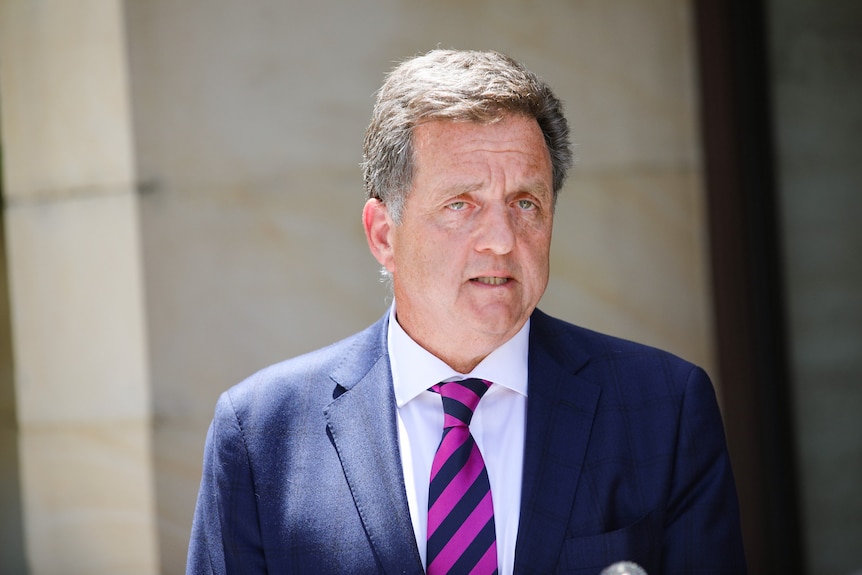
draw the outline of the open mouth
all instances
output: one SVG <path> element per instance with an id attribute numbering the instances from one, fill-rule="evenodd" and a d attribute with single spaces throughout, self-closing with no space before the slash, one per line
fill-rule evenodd
<path id="1" fill-rule="evenodd" d="M 480 277 L 474 278 L 470 281 L 477 283 L 493 286 L 499 286 L 508 283 L 511 279 L 504 277 L 498 277 L 494 276 L 492 277 Z"/>

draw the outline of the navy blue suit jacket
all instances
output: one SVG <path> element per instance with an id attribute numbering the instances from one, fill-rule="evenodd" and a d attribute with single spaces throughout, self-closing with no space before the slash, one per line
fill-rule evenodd
<path id="1" fill-rule="evenodd" d="M 520 522 L 516 546 L 515 573 L 596 575 L 614 561 L 631 560 L 641 564 L 650 575 L 745 574 L 736 495 L 720 417 L 710 380 L 700 368 L 661 351 L 579 328 L 535 311 L 531 320 L 527 425 Z M 398 446 L 394 397 L 386 341 L 387 317 L 364 331 L 330 347 L 269 367 L 221 395 L 206 442 L 203 474 L 189 549 L 188 574 L 423 573 L 409 514 Z"/>

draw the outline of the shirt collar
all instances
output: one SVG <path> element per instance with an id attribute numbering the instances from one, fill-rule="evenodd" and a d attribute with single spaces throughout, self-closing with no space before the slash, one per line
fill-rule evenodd
<path id="1" fill-rule="evenodd" d="M 390 309 L 388 331 L 388 345 L 396 402 L 399 408 L 435 384 L 443 381 L 473 377 L 487 380 L 527 396 L 527 371 L 530 320 L 510 339 L 495 350 L 480 362 L 469 374 L 461 374 L 422 347 L 409 336 L 397 322 L 394 302 Z"/>

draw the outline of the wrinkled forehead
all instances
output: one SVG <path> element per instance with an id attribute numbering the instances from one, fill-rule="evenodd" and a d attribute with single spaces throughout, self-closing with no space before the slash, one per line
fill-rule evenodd
<path id="1" fill-rule="evenodd" d="M 511 185 L 531 190 L 537 194 L 553 194 L 553 171 L 549 153 L 542 133 L 535 120 L 524 116 L 509 116 L 499 122 L 488 124 L 470 122 L 440 121 L 429 122 L 417 128 L 414 141 L 414 184 L 430 184 L 467 187 L 480 185 L 492 176 L 497 177 L 503 176 L 511 181 Z"/>

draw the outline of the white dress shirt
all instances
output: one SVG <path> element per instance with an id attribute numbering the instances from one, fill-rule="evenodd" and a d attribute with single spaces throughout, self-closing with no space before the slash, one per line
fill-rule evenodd
<path id="1" fill-rule="evenodd" d="M 527 394 L 527 369 L 529 330 L 529 320 L 516 335 L 488 356 L 468 374 L 460 374 L 415 342 L 397 323 L 394 304 L 389 312 L 388 345 L 396 400 L 400 451 L 410 513 L 423 566 L 426 561 L 427 503 L 432 462 L 441 438 L 444 415 L 440 395 L 427 390 L 439 382 L 475 377 L 493 382 L 479 403 L 470 425 L 470 430 L 483 456 L 489 476 L 495 519 L 499 574 L 506 575 L 512 574 L 520 508 Z"/>

